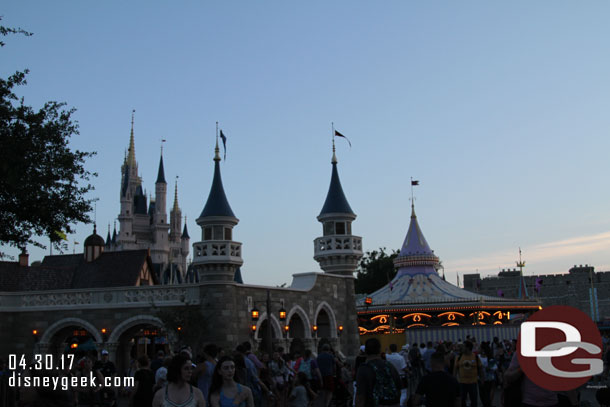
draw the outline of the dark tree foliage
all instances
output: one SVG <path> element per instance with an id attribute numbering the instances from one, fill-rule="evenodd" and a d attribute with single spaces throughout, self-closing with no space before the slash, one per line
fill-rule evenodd
<path id="1" fill-rule="evenodd" d="M 37 235 L 47 237 L 55 247 L 59 248 L 63 233 L 73 233 L 72 224 L 79 222 L 91 222 L 88 214 L 92 209 L 92 201 L 84 196 L 94 188 L 88 181 L 97 174 L 88 172 L 83 166 L 85 159 L 96 153 L 73 151 L 68 146 L 70 136 L 79 134 L 78 124 L 71 119 L 74 109 L 66 109 L 65 103 L 47 102 L 39 111 L 27 105 L 14 92 L 15 87 L 25 85 L 28 70 L 14 74 L 6 79 L 0 77 L 0 244 L 22 248 L 29 244 L 44 248 L 43 244 L 34 240 Z M 0 27 L 0 35 L 17 34 L 32 35 L 20 29 Z"/>
<path id="2" fill-rule="evenodd" d="M 179 308 L 157 308 L 157 316 L 164 324 L 166 329 L 174 332 L 178 337 L 179 345 L 189 345 L 196 351 L 198 346 L 205 341 L 209 326 L 207 318 L 203 313 L 199 305 L 191 304 L 187 304 Z"/>
<path id="3" fill-rule="evenodd" d="M 390 254 L 386 253 L 386 248 L 380 248 L 379 251 L 375 250 L 366 252 L 361 260 L 356 273 L 355 290 L 356 294 L 367 293 L 371 293 L 386 285 L 397 274 L 393 262 L 399 251 L 395 250 Z"/>

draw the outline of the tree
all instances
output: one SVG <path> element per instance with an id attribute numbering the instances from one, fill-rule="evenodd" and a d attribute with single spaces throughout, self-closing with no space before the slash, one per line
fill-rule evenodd
<path id="1" fill-rule="evenodd" d="M 22 248 L 29 244 L 44 248 L 43 244 L 34 240 L 34 236 L 44 236 L 49 238 L 52 245 L 58 248 L 66 233 L 73 233 L 72 225 L 78 222 L 91 222 L 88 214 L 92 209 L 92 201 L 84 196 L 94 188 L 88 181 L 97 174 L 88 172 L 83 165 L 86 158 L 93 156 L 95 152 L 72 151 L 68 145 L 70 137 L 78 134 L 78 123 L 71 119 L 75 109 L 66 109 L 66 104 L 50 101 L 37 111 L 33 108 L 24 104 L 24 98 L 19 99 L 14 92 L 14 87 L 26 85 L 27 69 L 22 72 L 17 72 L 6 79 L 0 77 L 0 244 Z M 16 34 L 33 35 L 23 30 L 0 26 L 0 35 Z M 0 47 L 5 46 L 4 42 L 0 41 Z M 5 255 L 0 251 L 0 259 Z"/>
<path id="2" fill-rule="evenodd" d="M 164 324 L 166 329 L 176 332 L 178 336 L 179 345 L 189 345 L 195 349 L 199 344 L 203 343 L 208 332 L 209 326 L 207 318 L 203 313 L 199 305 L 186 303 L 183 307 L 177 308 L 160 308 L 152 307 L 157 309 L 157 316 Z"/>
<path id="3" fill-rule="evenodd" d="M 366 252 L 361 260 L 357 271 L 355 285 L 355 291 L 357 294 L 364 293 L 371 293 L 386 285 L 396 274 L 396 270 L 393 262 L 400 251 L 395 250 L 390 254 L 385 252 L 386 248 L 380 248 L 379 251 L 374 250 Z"/>

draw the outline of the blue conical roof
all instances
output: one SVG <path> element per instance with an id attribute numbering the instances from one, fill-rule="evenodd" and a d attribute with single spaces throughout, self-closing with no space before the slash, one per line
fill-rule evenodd
<path id="1" fill-rule="evenodd" d="M 325 202 L 319 216 L 331 213 L 337 213 L 354 214 L 346 198 L 342 188 L 337 168 L 337 162 L 332 162 L 332 172 L 330 185 Z"/>
<path id="2" fill-rule="evenodd" d="M 213 181 L 208 198 L 203 210 L 200 215 L 200 217 L 220 216 L 235 217 L 226 197 L 223 186 L 221 177 L 219 161 L 215 159 L 215 165 Z"/>
<path id="3" fill-rule="evenodd" d="M 185 222 L 183 230 L 181 237 L 182 238 L 190 238 L 189 234 L 188 233 L 187 226 L 186 222 Z"/>
<path id="4" fill-rule="evenodd" d="M 409 229 L 406 236 L 399 254 L 399 256 L 404 256 L 428 254 L 434 254 L 427 242 L 419 226 L 413 207 L 412 206 L 412 211 Z"/>
<path id="5" fill-rule="evenodd" d="M 163 156 L 161 155 L 159 164 L 158 175 L 156 182 L 157 183 L 167 183 L 165 179 L 164 170 L 163 160 Z"/>

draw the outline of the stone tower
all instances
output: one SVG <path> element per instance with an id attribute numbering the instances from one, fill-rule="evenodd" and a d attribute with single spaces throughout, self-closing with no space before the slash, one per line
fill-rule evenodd
<path id="1" fill-rule="evenodd" d="M 352 276 L 362 256 L 362 237 L 352 235 L 352 222 L 356 219 L 356 215 L 352 210 L 344 194 L 338 174 L 334 142 L 333 141 L 332 171 L 330 184 L 326 199 L 322 209 L 317 218 L 323 225 L 323 236 L 314 239 L 314 258 L 323 270 L 328 273 Z"/>
<path id="2" fill-rule="evenodd" d="M 202 240 L 193 244 L 193 260 L 192 265 L 199 273 L 200 281 L 216 281 L 233 282 L 236 269 L 244 263 L 241 256 L 241 243 L 233 241 L 232 231 L 239 221 L 235 216 L 229 204 L 224 191 L 221 177 L 219 148 L 217 138 L 216 143 L 214 161 L 214 174 L 211 189 L 206 203 L 199 217 L 196 221 L 202 231 Z"/>

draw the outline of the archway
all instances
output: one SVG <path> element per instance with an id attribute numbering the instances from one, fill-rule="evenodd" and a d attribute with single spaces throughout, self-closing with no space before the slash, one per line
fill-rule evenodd
<path id="1" fill-rule="evenodd" d="M 40 350 L 57 356 L 67 353 L 72 353 L 79 357 L 86 356 L 91 356 L 94 360 L 97 359 L 97 352 L 102 340 L 100 332 L 89 322 L 79 318 L 64 318 L 51 325 L 43 334 L 38 345 Z"/>
<path id="2" fill-rule="evenodd" d="M 175 338 L 174 335 L 169 335 L 160 319 L 147 315 L 138 315 L 124 321 L 115 328 L 111 334 L 109 339 L 109 343 L 111 354 L 115 353 L 115 362 L 119 372 L 128 372 L 134 368 L 134 361 L 139 357 L 144 355 L 148 356 L 150 360 L 154 359 L 157 351 L 162 350 L 168 355 L 170 346 Z"/>
<path id="3" fill-rule="evenodd" d="M 321 309 L 318 313 L 316 318 L 317 332 L 317 338 L 330 338 L 332 334 L 331 331 L 331 327 L 330 318 L 328 314 L 325 309 Z"/>
<path id="4" fill-rule="evenodd" d="M 335 315 L 332 309 L 328 303 L 323 300 L 318 306 L 316 310 L 315 316 L 315 323 L 317 327 L 317 338 L 337 338 L 337 325 Z"/>
<path id="5" fill-rule="evenodd" d="M 269 329 L 271 329 L 271 333 L 272 343 L 274 339 L 282 339 L 282 331 L 281 326 L 278 319 L 273 315 L 271 315 L 270 324 L 269 323 L 269 319 L 265 311 L 261 316 L 257 324 L 257 328 L 255 334 L 255 338 L 258 343 L 258 348 L 264 352 L 268 349 L 268 338 L 267 333 Z"/>

